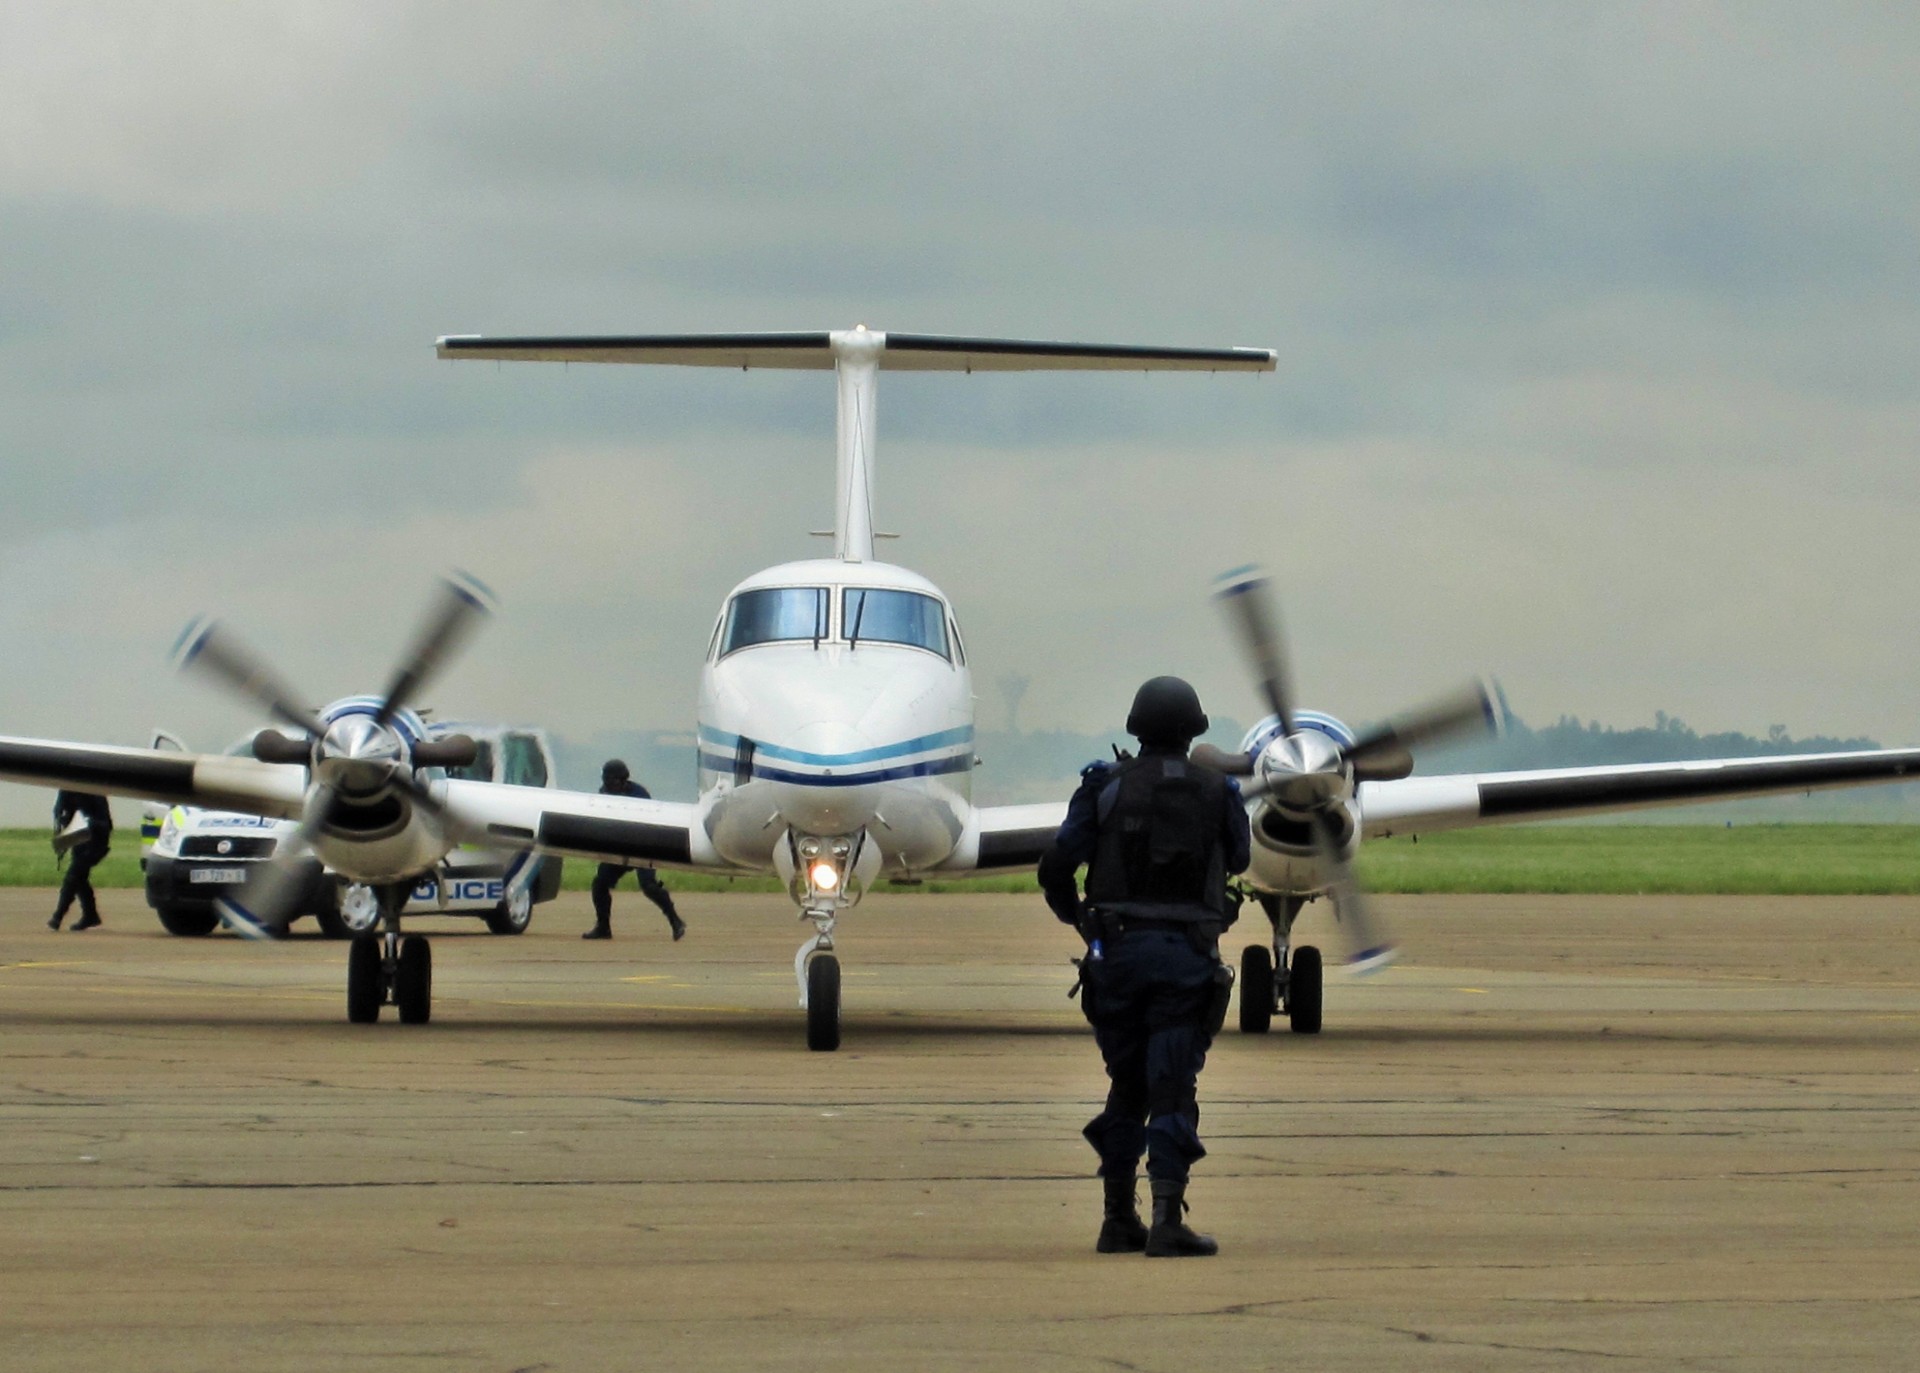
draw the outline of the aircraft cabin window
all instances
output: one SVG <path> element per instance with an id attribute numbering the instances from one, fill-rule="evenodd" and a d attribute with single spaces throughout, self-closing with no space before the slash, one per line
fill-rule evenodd
<path id="1" fill-rule="evenodd" d="M 872 642 L 913 646 L 949 659 L 944 608 L 935 598 L 912 591 L 872 588 L 848 588 L 844 595 L 842 626 L 843 635 L 855 645 Z"/>
<path id="2" fill-rule="evenodd" d="M 728 606 L 722 637 L 721 657 L 745 647 L 771 642 L 820 639 L 828 636 L 828 601 L 826 589 L 785 587 L 750 590 L 737 595 Z"/>
<path id="3" fill-rule="evenodd" d="M 494 780 L 492 742 L 482 740 L 477 742 L 477 752 L 472 764 L 446 769 L 446 774 L 450 779 L 490 782 Z"/>

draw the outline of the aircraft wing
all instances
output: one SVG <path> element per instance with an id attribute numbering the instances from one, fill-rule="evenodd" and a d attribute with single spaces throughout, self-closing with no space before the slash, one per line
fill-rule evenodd
<path id="1" fill-rule="evenodd" d="M 1434 776 L 1362 783 L 1356 795 L 1366 837 L 1385 837 L 1483 825 L 1688 804 L 1711 800 L 1920 781 L 1920 748 L 1774 757 Z"/>
<path id="2" fill-rule="evenodd" d="M 679 869 L 736 871 L 714 851 L 694 804 L 545 788 L 452 779 L 434 783 L 432 790 L 457 815 L 466 839 L 526 846 L 548 853 L 630 866 L 655 866 Z"/>
<path id="3" fill-rule="evenodd" d="M 938 867 L 942 871 L 1000 872 L 1034 868 L 1066 816 L 1066 801 L 1026 805 L 986 807 L 975 810 L 951 856 Z"/>
<path id="4" fill-rule="evenodd" d="M 122 796 L 284 818 L 300 815 L 305 797 L 305 770 L 297 766 L 262 763 L 250 757 L 188 754 L 167 750 L 0 737 L 0 780 L 114 796 Z"/>

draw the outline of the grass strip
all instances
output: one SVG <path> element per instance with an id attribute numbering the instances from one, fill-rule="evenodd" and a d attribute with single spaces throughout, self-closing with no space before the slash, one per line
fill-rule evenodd
<path id="1" fill-rule="evenodd" d="M 1389 893 L 1725 894 L 1920 894 L 1920 826 L 1812 824 L 1715 826 L 1647 825 L 1493 827 L 1368 843 L 1358 862 L 1363 882 L 1374 891 Z M 0 830 L 0 886 L 51 887 L 60 881 L 47 829 Z M 911 885 L 883 883 L 879 890 L 905 892 L 1021 892 L 1037 890 L 1030 873 L 970 879 L 933 878 Z M 137 832 L 118 831 L 113 852 L 93 873 L 96 887 L 140 887 Z M 781 889 L 772 877 L 733 879 L 702 874 L 662 873 L 666 885 L 677 891 L 773 892 Z M 593 864 L 576 860 L 566 863 L 565 889 L 585 890 L 593 876 Z"/>

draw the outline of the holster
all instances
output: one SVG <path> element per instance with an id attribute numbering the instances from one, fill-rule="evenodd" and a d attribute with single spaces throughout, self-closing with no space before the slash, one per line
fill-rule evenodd
<path id="1" fill-rule="evenodd" d="M 1223 962 L 1216 960 L 1213 972 L 1212 994 L 1207 1011 L 1205 1026 L 1209 1036 L 1216 1036 L 1222 1031 L 1231 1002 L 1235 978 L 1234 970 Z"/>
<path id="2" fill-rule="evenodd" d="M 1076 981 L 1067 994 L 1070 999 L 1077 997 L 1083 1013 L 1090 1024 L 1098 1024 L 1098 1018 L 1103 1008 L 1101 1004 L 1103 961 L 1095 958 L 1090 953 L 1087 957 L 1071 960 L 1077 971 Z"/>

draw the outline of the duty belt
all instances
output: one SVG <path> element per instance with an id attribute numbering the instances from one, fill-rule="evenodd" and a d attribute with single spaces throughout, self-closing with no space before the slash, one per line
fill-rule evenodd
<path id="1" fill-rule="evenodd" d="M 1187 934 L 1197 926 L 1205 921 L 1119 916 L 1114 918 L 1120 933 L 1151 931 Z"/>

